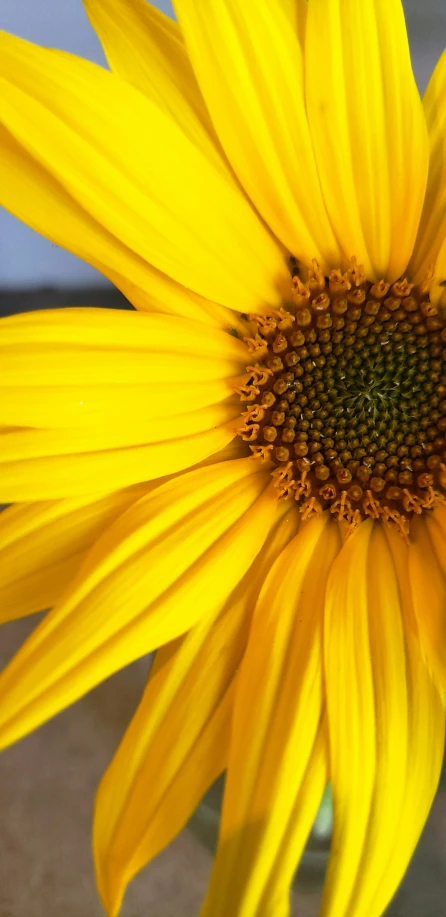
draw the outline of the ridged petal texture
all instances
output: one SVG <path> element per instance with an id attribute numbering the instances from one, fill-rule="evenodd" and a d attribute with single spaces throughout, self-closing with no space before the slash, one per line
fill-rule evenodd
<path id="1" fill-rule="evenodd" d="M 110 491 L 184 469 L 215 453 L 233 439 L 239 426 L 240 402 L 233 388 L 246 378 L 247 349 L 240 340 L 220 330 L 184 319 L 142 313 L 96 309 L 68 309 L 16 315 L 0 321 L 0 423 L 24 427 L 3 434 L 0 461 L 0 500 L 4 502 L 55 499 Z"/>
<path id="2" fill-rule="evenodd" d="M 186 632 L 204 616 L 220 609 L 255 558 L 266 537 L 276 509 L 276 495 L 267 473 L 258 472 L 256 464 L 249 459 L 239 459 L 190 472 L 157 488 L 137 502 L 98 539 L 76 578 L 57 605 L 40 624 L 1 675 L 0 747 L 17 739 L 66 706 L 121 667 Z"/>
<path id="3" fill-rule="evenodd" d="M 304 13 L 295 5 L 278 0 L 252 0 L 244 4 L 236 0 L 175 0 L 174 5 L 196 75 L 225 152 L 246 191 L 268 224 L 291 253 L 309 263 L 316 256 L 324 266 L 339 266 L 340 250 L 330 224 L 323 198 L 305 110 L 303 52 L 299 39 L 303 29 Z"/>
<path id="4" fill-rule="evenodd" d="M 0 623 L 50 608 L 59 600 L 68 583 L 77 573 L 88 552 L 102 532 L 119 516 L 150 489 L 150 484 L 134 486 L 108 495 L 67 500 L 20 503 L 9 507 L 0 513 Z"/>
<path id="5" fill-rule="evenodd" d="M 228 166 L 221 154 L 218 140 L 187 54 L 178 24 L 145 0 L 84 0 L 84 5 L 92 25 L 100 39 L 111 70 L 123 79 L 133 84 L 181 127 L 185 134 L 222 173 L 225 178 L 229 177 Z"/>
<path id="6" fill-rule="evenodd" d="M 75 203 L 74 214 L 78 216 L 77 228 L 71 222 L 71 210 L 67 206 L 68 234 L 77 253 L 85 252 L 89 240 L 98 251 L 98 262 L 106 256 L 111 270 L 133 279 L 126 263 L 120 271 L 120 248 L 138 262 L 150 264 L 191 290 L 223 305 L 252 312 L 260 302 L 280 303 L 278 284 L 284 276 L 284 262 L 278 247 L 230 176 L 226 178 L 189 139 L 171 117 L 129 83 L 95 65 L 72 56 L 42 49 L 3 33 L 0 38 L 0 66 L 3 179 L 0 202 L 30 225 L 44 216 L 33 217 L 46 198 L 47 209 L 59 186 Z M 116 261 L 111 260 L 108 243 L 110 236 L 117 241 Z M 62 219 L 63 194 L 56 206 Z M 94 245 L 97 224 L 102 228 Z M 51 223 L 55 222 L 55 212 L 51 209 Z"/>
<path id="7" fill-rule="evenodd" d="M 228 321 L 224 307 L 200 299 L 132 252 L 88 214 L 56 179 L 17 142 L 9 132 L 0 127 L 0 148 L 2 165 L 5 179 L 0 188 L 0 202 L 23 221 L 56 244 L 68 249 L 106 275 L 138 309 L 163 312 L 189 317 L 217 325 Z"/>
<path id="8" fill-rule="evenodd" d="M 238 669 L 247 643 L 252 614 L 258 593 L 276 557 L 294 535 L 299 523 L 299 516 L 284 503 L 277 503 L 271 519 L 272 529 L 263 549 L 220 613 L 208 614 L 184 637 L 158 651 L 154 667 L 140 705 L 100 786 L 95 809 L 94 846 L 99 889 L 108 915 L 117 915 L 126 885 L 135 873 L 176 835 L 191 815 L 203 794 L 227 765 L 230 731 Z M 259 522 L 263 530 L 266 521 L 262 518 Z"/>
<path id="9" fill-rule="evenodd" d="M 425 192 L 428 161 L 428 140 L 422 108 L 412 71 L 401 0 L 309 0 L 305 52 L 305 66 L 307 110 L 321 184 L 330 219 L 345 256 L 349 258 L 354 254 L 364 266 L 368 277 L 394 280 L 404 272 L 412 253 Z"/>
<path id="10" fill-rule="evenodd" d="M 430 152 L 429 161 L 429 170 L 426 195 L 414 252 L 409 269 L 411 273 L 418 281 L 422 281 L 430 268 L 434 265 L 446 236 L 446 113 L 444 100 L 446 96 L 446 50 L 440 58 L 434 70 L 423 98 L 423 107 L 428 131 Z M 446 279 L 445 263 L 443 259 L 442 270 L 445 275 L 439 279 Z"/>
<path id="11" fill-rule="evenodd" d="M 409 555 L 408 576 L 412 592 L 414 609 L 417 620 L 422 649 L 428 666 L 435 676 L 443 690 L 446 692 L 446 506 L 436 507 L 434 514 L 414 520 L 412 542 Z"/>
<path id="12" fill-rule="evenodd" d="M 219 843 L 208 894 L 201 913 L 203 917 L 226 917 L 229 913 L 241 917 L 267 917 L 288 914 L 288 892 L 293 873 L 316 814 L 327 778 L 327 763 L 322 654 L 322 628 L 325 584 L 330 567 L 341 545 L 338 527 L 324 515 L 302 525 L 297 535 L 279 556 L 266 579 L 255 611 L 247 649 L 239 672 Z"/>
<path id="13" fill-rule="evenodd" d="M 334 832 L 321 915 L 332 917 L 380 917 L 399 884 L 410 859 L 427 816 L 440 775 L 444 746 L 444 698 L 423 660 L 407 582 L 408 549 L 397 533 L 389 532 L 370 521 L 359 526 L 347 542 L 333 566 L 328 582 L 325 619 L 325 670 L 334 815 Z"/>
<path id="14" fill-rule="evenodd" d="M 434 273 L 433 284 L 430 290 L 430 301 L 439 307 L 443 314 L 446 314 L 446 238 L 445 238 L 437 256 L 434 266 Z"/>

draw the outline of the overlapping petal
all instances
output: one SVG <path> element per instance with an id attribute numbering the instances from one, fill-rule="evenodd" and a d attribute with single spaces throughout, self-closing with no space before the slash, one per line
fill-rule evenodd
<path id="1" fill-rule="evenodd" d="M 3 319 L 0 323 L 0 418 L 2 423 L 43 428 L 102 427 L 112 424 L 121 428 L 136 422 L 165 418 L 192 412 L 227 399 L 246 374 L 247 348 L 237 337 L 181 319 L 115 310 L 75 308 L 22 314 Z"/>
<path id="2" fill-rule="evenodd" d="M 322 625 L 325 585 L 329 569 L 340 548 L 339 528 L 325 514 L 302 525 L 297 535 L 279 556 L 267 577 L 255 611 L 247 649 L 239 673 L 219 844 L 208 893 L 201 917 L 223 917 L 232 912 L 239 917 L 266 917 L 273 914 L 288 915 L 288 894 L 292 877 L 316 813 L 327 778 L 327 755 L 325 746 L 322 647 Z"/>
<path id="3" fill-rule="evenodd" d="M 169 278 L 151 266 L 145 264 L 144 268 L 148 279 L 143 287 L 111 270 L 104 271 L 106 275 L 123 294 L 136 309 L 153 313 L 170 314 L 201 322 L 234 333 L 236 330 L 241 338 L 249 332 L 245 315 L 231 308 L 219 305 L 189 290 Z"/>
<path id="4" fill-rule="evenodd" d="M 444 707 L 441 694 L 422 659 L 404 581 L 407 547 L 397 533 L 389 533 L 390 544 L 382 528 L 371 520 L 360 525 L 349 539 L 333 566 L 328 582 L 325 624 L 325 679 L 327 695 L 332 789 L 334 806 L 334 831 L 322 910 L 323 917 L 379 917 L 398 886 L 412 854 L 430 807 L 440 774 L 444 744 Z"/>
<path id="5" fill-rule="evenodd" d="M 261 531 L 272 529 L 263 549 L 219 616 L 207 615 L 186 636 L 158 651 L 154 668 L 140 705 L 99 789 L 95 814 L 94 841 L 99 886 L 107 913 L 115 915 L 118 911 L 124 889 L 134 874 L 178 833 L 206 790 L 226 766 L 237 670 L 245 650 L 252 613 L 259 590 L 275 558 L 294 535 L 299 523 L 299 516 L 283 503 L 270 503 L 265 516 L 265 504 L 258 504 L 251 513 L 250 526 L 259 526 Z"/>
<path id="6" fill-rule="evenodd" d="M 281 0 L 281 5 L 285 13 L 288 17 L 292 28 L 297 34 L 297 36 L 303 52 L 304 50 L 308 4 L 308 0 Z"/>
<path id="7" fill-rule="evenodd" d="M 0 744 L 4 745 L 20 737 L 69 704 L 119 668 L 187 631 L 207 613 L 220 608 L 253 561 L 267 534 L 260 526 L 250 526 L 250 509 L 260 500 L 265 503 L 264 514 L 276 499 L 268 473 L 258 472 L 256 464 L 249 459 L 239 459 L 190 472 L 164 484 L 136 503 L 108 529 L 96 543 L 76 579 L 59 605 L 50 612 L 15 656 L 0 678 L 1 707 Z"/>
<path id="8" fill-rule="evenodd" d="M 160 315 L 96 309 L 68 309 L 13 316 L 1 321 L 0 360 L 0 421 L 18 428 L 2 435 L 0 499 L 5 502 L 60 498 L 81 494 L 108 491 L 190 467 L 228 444 L 235 437 L 241 406 L 233 388 L 246 378 L 247 348 L 237 337 L 199 323 Z"/>
<path id="9" fill-rule="evenodd" d="M 441 246 L 435 262 L 433 266 L 434 270 L 433 282 L 430 291 L 430 301 L 439 308 L 441 315 L 446 316 L 446 237 Z"/>
<path id="10" fill-rule="evenodd" d="M 421 104 L 412 71 L 401 0 L 309 0 L 305 52 L 305 70 L 307 109 L 317 164 L 327 209 L 335 232 L 346 258 L 354 255 L 364 264 L 368 278 L 394 280 L 404 272 L 412 253 L 424 198 L 428 164 L 428 140 Z"/>
<path id="11" fill-rule="evenodd" d="M 0 191 L 2 204 L 34 229 L 56 244 L 68 249 L 106 275 L 137 308 L 175 314 L 223 327 L 230 326 L 233 313 L 223 307 L 199 298 L 146 262 L 127 247 L 89 215 L 51 174 L 17 143 L 9 132 L 0 127 L 0 151 L 3 180 Z"/>
<path id="12" fill-rule="evenodd" d="M 303 58 L 296 20 L 303 26 L 303 13 L 282 0 L 255 0 L 242 4 L 236 0 L 176 0 L 174 5 L 197 78 L 226 154 L 247 193 L 276 235 L 294 255 L 309 263 L 316 256 L 324 266 L 339 266 L 340 251 L 328 218 L 322 194 L 306 116 L 304 96 Z"/>
<path id="13" fill-rule="evenodd" d="M 381 823 L 389 829 L 388 856 L 385 864 L 386 849 L 380 851 L 381 860 L 384 864 L 381 880 L 375 894 L 371 911 L 373 915 L 381 915 L 403 877 L 430 810 L 440 774 L 444 747 L 444 695 L 432 677 L 420 651 L 420 634 L 414 618 L 409 583 L 407 575 L 407 550 L 398 533 L 388 529 L 385 532 L 397 577 L 400 597 L 404 611 L 405 645 L 408 662 L 406 667 L 408 731 L 408 748 L 404 790 L 404 802 L 400 818 L 396 824 L 389 823 L 389 810 L 393 802 L 393 795 L 383 800 L 382 808 L 386 810 Z M 381 830 L 375 842 L 376 846 L 382 842 Z M 394 830 L 395 843 L 390 839 Z"/>
<path id="14" fill-rule="evenodd" d="M 200 463 L 229 444 L 235 435 L 235 422 L 228 419 L 234 414 L 223 406 L 217 406 L 215 412 L 202 411 L 190 416 L 203 426 L 202 430 L 186 433 L 173 439 L 143 444 L 124 442 L 118 431 L 114 439 L 101 440 L 100 430 L 94 440 L 90 430 L 81 430 L 69 435 L 64 431 L 27 431 L 6 435 L 2 439 L 2 460 L 0 464 L 1 495 L 5 502 L 57 499 L 94 493 L 102 487 L 107 490 L 112 486 L 119 488 L 147 479 L 153 479 L 176 472 Z"/>
<path id="15" fill-rule="evenodd" d="M 422 282 L 429 270 L 435 263 L 442 245 L 446 237 L 446 112 L 445 108 L 446 86 L 446 50 L 440 58 L 434 70 L 423 98 L 423 106 L 429 137 L 429 171 L 425 199 L 413 255 L 409 268 L 410 273 L 418 282 Z M 446 275 L 440 278 L 446 280 Z"/>
<path id="16" fill-rule="evenodd" d="M 423 654 L 427 665 L 434 674 L 441 688 L 446 692 L 446 507 L 438 505 L 432 515 L 426 514 L 414 520 L 411 529 L 411 542 L 408 567 L 407 571 L 412 593 L 413 602 Z"/>
<path id="17" fill-rule="evenodd" d="M 150 489 L 150 483 L 133 487 L 111 494 L 75 500 L 15 504 L 0 513 L 0 623 L 49 608 L 56 603 L 77 573 L 89 550 L 105 529 L 122 513 Z"/>
<path id="18" fill-rule="evenodd" d="M 220 169 L 227 180 L 230 176 L 227 163 L 223 158 L 217 137 L 185 49 L 178 24 L 145 0 L 84 0 L 84 5 L 90 20 L 100 40 L 112 71 L 134 85 L 175 121 L 194 144 L 216 168 Z"/>
<path id="19" fill-rule="evenodd" d="M 1 118 L 8 170 L 0 200 L 23 220 L 30 217 L 37 204 L 21 186 L 15 155 L 32 157 L 38 175 L 27 169 L 27 186 L 42 178 L 42 167 L 92 219 L 138 257 L 193 291 L 223 305 L 251 312 L 262 303 L 279 303 L 278 283 L 286 276 L 281 252 L 241 192 L 210 163 L 169 116 L 127 82 L 94 65 L 71 56 L 42 49 L 3 33 L 0 39 Z"/>

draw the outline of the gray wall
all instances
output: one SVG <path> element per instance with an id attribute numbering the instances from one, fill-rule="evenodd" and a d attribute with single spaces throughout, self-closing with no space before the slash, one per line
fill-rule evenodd
<path id="1" fill-rule="evenodd" d="M 33 286 L 93 286 L 106 284 L 103 277 L 78 259 L 42 238 L 0 208 L 0 289 Z M 99 63 L 104 63 L 104 58 L 98 41 L 86 18 L 81 0 L 0 0 L 0 28 L 40 44 L 64 49 Z M 411 42 L 415 70 L 421 91 L 425 87 L 431 71 L 446 43 L 446 0 L 404 0 Z M 172 12 L 171 0 L 154 0 L 154 4 L 165 12 Z"/>

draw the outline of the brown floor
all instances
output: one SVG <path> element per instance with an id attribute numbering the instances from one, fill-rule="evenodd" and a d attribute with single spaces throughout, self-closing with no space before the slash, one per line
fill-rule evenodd
<path id="1" fill-rule="evenodd" d="M 96 785 L 115 748 L 138 699 L 148 666 L 143 661 L 118 674 L 64 713 L 0 756 L 0 917 L 100 917 L 103 913 L 95 892 L 89 838 L 92 803 Z M 121 917 L 197 917 L 211 863 L 211 855 L 198 837 L 204 825 L 197 823 L 190 827 L 134 881 L 128 892 Z M 389 917 L 446 917 L 446 786 L 444 782 L 407 878 L 389 912 Z M 298 892 L 293 895 L 293 917 L 317 917 L 319 869 L 310 861 L 305 867 Z M 5 625 L 0 632 L 0 666 L 4 664 L 29 631 L 31 624 L 31 620 Z"/>

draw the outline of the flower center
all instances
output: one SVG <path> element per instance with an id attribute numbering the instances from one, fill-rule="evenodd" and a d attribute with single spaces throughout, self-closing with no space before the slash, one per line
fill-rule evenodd
<path id="1" fill-rule="evenodd" d="M 327 508 L 350 529 L 368 516 L 395 524 L 407 540 L 411 517 L 433 507 L 437 501 L 446 502 L 442 492 L 446 487 L 446 323 L 428 297 L 429 282 L 416 287 L 404 279 L 393 284 L 368 282 L 354 258 L 346 274 L 334 270 L 327 280 L 315 261 L 303 280 L 293 259 L 293 303 L 266 316 L 249 316 L 254 323 L 254 336 L 245 341 L 258 362 L 249 368 L 250 381 L 238 391 L 243 401 L 250 402 L 240 434 L 261 461 L 271 460 L 276 467 L 273 473 L 280 497 L 294 496 L 305 518 Z"/>

